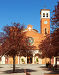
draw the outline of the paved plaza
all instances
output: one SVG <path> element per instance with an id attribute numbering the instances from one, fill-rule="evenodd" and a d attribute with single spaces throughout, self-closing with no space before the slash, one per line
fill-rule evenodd
<path id="1" fill-rule="evenodd" d="M 29 73 L 28 75 L 55 75 L 59 75 L 58 70 L 57 72 L 53 72 L 53 71 L 47 69 L 47 67 L 46 69 L 44 65 L 34 64 L 29 64 L 25 65 L 27 64 L 24 64 L 20 65 L 16 65 L 16 70 L 14 74 L 12 71 L 13 68 L 12 65 L 0 65 L 0 75 L 27 75 L 27 74 L 26 73 L 26 72 Z"/>

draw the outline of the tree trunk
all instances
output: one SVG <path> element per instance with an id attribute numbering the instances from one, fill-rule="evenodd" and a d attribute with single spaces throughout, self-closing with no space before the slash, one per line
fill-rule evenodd
<path id="1" fill-rule="evenodd" d="M 13 72 L 15 72 L 15 56 L 13 56 Z"/>

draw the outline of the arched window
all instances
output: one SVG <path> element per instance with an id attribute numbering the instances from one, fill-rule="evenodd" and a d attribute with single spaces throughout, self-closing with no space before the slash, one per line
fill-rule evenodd
<path id="1" fill-rule="evenodd" d="M 45 34 L 47 34 L 47 28 L 45 28 Z"/>
<path id="2" fill-rule="evenodd" d="M 46 13 L 46 17 L 48 17 L 48 13 Z"/>
<path id="3" fill-rule="evenodd" d="M 43 17 L 45 17 L 45 13 L 43 13 Z"/>

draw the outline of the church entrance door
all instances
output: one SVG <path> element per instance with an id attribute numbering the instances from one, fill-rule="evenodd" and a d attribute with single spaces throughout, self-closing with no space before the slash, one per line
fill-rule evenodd
<path id="1" fill-rule="evenodd" d="M 27 64 L 32 64 L 32 57 L 27 57 Z"/>

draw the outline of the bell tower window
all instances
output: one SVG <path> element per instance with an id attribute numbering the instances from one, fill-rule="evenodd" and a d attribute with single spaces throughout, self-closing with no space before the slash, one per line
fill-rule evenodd
<path id="1" fill-rule="evenodd" d="M 47 28 L 45 28 L 45 34 L 47 34 Z"/>
<path id="2" fill-rule="evenodd" d="M 46 17 L 48 17 L 48 13 L 46 13 Z"/>
<path id="3" fill-rule="evenodd" d="M 43 13 L 43 17 L 45 17 L 45 13 Z"/>

